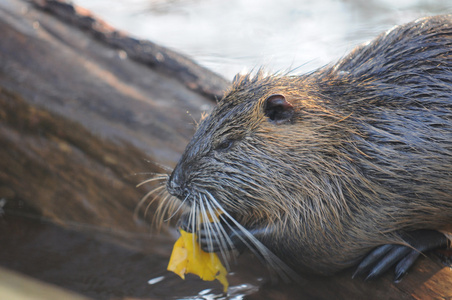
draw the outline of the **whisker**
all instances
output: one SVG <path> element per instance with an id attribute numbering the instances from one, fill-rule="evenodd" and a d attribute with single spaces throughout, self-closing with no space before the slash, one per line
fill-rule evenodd
<path id="1" fill-rule="evenodd" d="M 161 176 L 148 179 L 136 185 L 136 187 L 139 187 L 147 183 L 160 180 L 167 180 L 168 178 L 168 177 L 166 174 L 165 176 Z"/>
<path id="2" fill-rule="evenodd" d="M 154 189 L 160 191 L 155 195 L 154 195 L 152 199 L 147 205 L 145 209 L 144 215 L 146 216 L 148 211 L 149 211 L 150 207 L 162 194 L 166 192 L 165 188 L 166 187 L 162 186 L 161 187 Z M 162 205 L 165 203 L 162 201 L 161 200 L 156 210 L 156 212 L 160 210 Z"/>
<path id="3" fill-rule="evenodd" d="M 162 217 L 162 223 L 164 222 L 168 222 L 173 216 L 177 214 L 178 210 L 180 209 L 183 204 L 176 198 L 169 194 L 167 194 L 161 201 L 166 203 L 166 207 L 163 212 Z M 164 218 L 165 215 L 170 215 L 171 213 L 171 216 L 165 219 Z"/>
<path id="4" fill-rule="evenodd" d="M 163 200 L 159 201 L 158 205 L 155 211 L 155 220 L 158 220 L 159 228 L 160 228 L 163 223 L 164 217 L 169 205 L 166 200 L 171 197 L 168 193 L 164 198 Z M 153 200 L 149 203 L 147 207 L 146 206 L 145 215 L 146 215 L 151 204 L 163 194 L 167 192 L 166 191 L 165 189 L 155 196 Z"/>
<path id="5" fill-rule="evenodd" d="M 227 269 L 228 270 L 230 269 L 229 262 L 228 262 L 231 257 L 230 251 L 226 251 L 228 250 L 228 244 L 231 246 L 230 249 L 234 249 L 233 244 L 228 235 L 224 229 L 222 224 L 221 224 L 219 219 L 216 214 L 216 210 L 212 207 L 207 198 L 207 197 L 204 196 L 205 203 L 209 213 L 212 217 L 212 228 L 214 225 L 217 233 L 218 233 L 215 237 L 220 244 L 220 252 Z"/>
<path id="6" fill-rule="evenodd" d="M 187 195 L 182 202 L 180 202 L 179 206 L 170 217 L 169 217 L 164 221 L 166 222 L 173 218 L 179 211 L 184 205 L 187 199 L 188 199 L 188 195 Z"/>
<path id="7" fill-rule="evenodd" d="M 222 236 L 221 232 L 218 227 L 219 227 L 219 223 L 214 220 L 214 218 L 218 219 L 216 216 L 215 212 L 208 203 L 208 199 L 204 196 L 201 196 L 200 200 L 201 199 L 204 205 L 201 206 L 204 221 L 203 223 L 207 230 L 207 235 L 209 239 L 209 244 L 210 248 L 213 248 L 213 239 L 220 243 L 220 252 L 227 269 L 229 270 L 229 265 L 227 259 L 223 242 L 224 240 Z M 210 255 L 212 262 L 214 259 L 213 252 L 211 252 Z M 215 230 L 214 231 L 214 226 L 217 228 L 216 232 L 219 234 L 214 234 Z M 212 222 L 210 222 L 210 217 L 212 218 Z M 207 213 L 206 207 L 209 211 Z"/>
<path id="8" fill-rule="evenodd" d="M 146 161 L 146 162 L 154 165 L 161 168 L 162 169 L 171 173 L 173 170 L 174 169 L 168 166 L 166 166 L 157 162 L 146 159 L 143 160 Z"/>
<path id="9" fill-rule="evenodd" d="M 213 248 L 213 244 L 212 237 L 213 233 L 212 232 L 212 226 L 209 220 L 209 217 L 206 211 L 203 199 L 203 197 L 200 197 L 199 200 L 200 200 L 200 204 L 199 206 L 201 214 L 201 220 L 200 220 L 204 227 L 207 233 L 208 243 L 210 248 Z M 213 261 L 213 254 L 211 253 L 208 255 L 210 256 L 212 261 Z"/>
<path id="10" fill-rule="evenodd" d="M 249 244 L 247 240 L 245 240 L 233 226 L 227 222 L 225 222 L 231 231 L 236 234 L 241 241 L 245 244 L 247 248 L 249 248 L 253 251 L 251 244 Z M 218 202 L 213 203 L 218 207 L 218 210 L 225 214 L 226 213 L 225 211 Z M 228 218 L 234 221 L 235 223 L 235 220 L 228 214 L 227 213 Z M 231 242 L 231 244 L 233 247 L 234 248 L 233 242 L 229 239 Z M 254 235 L 253 237 L 252 235 L 252 239 L 255 239 Z M 220 218 L 225 218 L 222 216 L 220 216 Z M 211 195 L 210 195 L 210 196 L 214 197 Z M 246 229 L 245 230 L 248 232 Z M 260 256 L 259 254 L 258 256 Z"/>
<path id="11" fill-rule="evenodd" d="M 131 176 L 144 175 L 161 176 L 168 175 L 167 173 L 151 172 L 136 172 L 129 175 Z"/>
<path id="12" fill-rule="evenodd" d="M 223 241 L 222 245 L 227 249 L 228 249 L 228 245 L 230 246 L 229 249 L 233 249 L 233 243 L 229 236 L 225 230 L 223 225 L 221 224 L 220 219 L 217 215 L 218 210 L 219 211 L 223 211 L 223 209 L 221 206 L 219 209 L 215 209 L 209 201 L 208 202 L 206 197 L 206 204 L 211 215 L 212 215 L 213 223 L 217 226 L 217 230 L 221 231 L 222 237 L 223 237 Z"/>
<path id="13" fill-rule="evenodd" d="M 198 199 L 194 198 L 193 199 L 192 210 L 191 210 L 189 218 L 189 224 L 191 224 L 191 228 L 193 233 L 196 232 L 195 229 L 198 225 L 200 223 L 196 220 L 199 218 L 197 215 L 198 210 L 197 207 L 198 204 L 196 200 Z M 194 233 L 192 236 L 192 243 L 194 246 L 196 242 L 195 235 Z M 193 254 L 194 256 L 194 251 Z"/>
<path id="14" fill-rule="evenodd" d="M 163 218 L 167 209 L 167 207 L 171 205 L 172 200 L 171 199 L 171 195 L 167 194 L 166 194 L 161 201 L 155 212 L 152 223 L 158 231 L 160 230 L 164 221 Z M 163 205 L 164 202 L 166 204 L 165 207 L 162 207 Z M 170 203 L 167 203 L 167 199 L 169 199 Z M 146 212 L 144 213 L 147 213 L 147 209 Z"/>
<path id="15" fill-rule="evenodd" d="M 126 178 L 134 177 L 144 175 L 151 176 L 152 178 L 156 176 L 168 176 L 168 174 L 167 173 L 151 172 L 133 172 L 135 173 L 130 173 L 126 175 L 125 174 Z"/>
<path id="16" fill-rule="evenodd" d="M 275 255 L 264 245 L 258 240 L 246 229 L 231 216 L 228 212 L 224 210 L 215 198 L 207 191 L 206 192 L 213 204 L 226 216 L 231 220 L 234 224 L 245 236 L 247 240 L 239 234 L 237 233 L 237 235 L 241 240 L 265 265 L 269 265 L 285 282 L 290 282 L 292 279 L 302 283 L 303 281 L 300 276 L 296 273 L 290 268 L 280 259 Z M 231 225 L 229 225 L 230 229 L 235 232 L 237 232 Z M 252 247 L 249 243 L 250 241 L 256 248 Z"/>
<path id="17" fill-rule="evenodd" d="M 152 194 L 158 191 L 159 191 L 165 187 L 166 186 L 159 186 L 148 192 L 139 202 L 136 207 L 134 211 L 134 218 L 138 219 L 138 213 L 141 207 L 147 200 Z M 151 201 L 151 203 L 153 202 L 155 198 Z"/>

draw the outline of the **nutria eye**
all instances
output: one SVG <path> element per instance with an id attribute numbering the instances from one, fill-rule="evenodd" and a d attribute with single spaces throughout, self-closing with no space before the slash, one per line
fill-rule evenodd
<path id="1" fill-rule="evenodd" d="M 234 142 L 234 140 L 229 139 L 225 139 L 219 144 L 215 147 L 215 150 L 221 151 L 225 151 L 229 149 L 230 149 Z"/>
<path id="2" fill-rule="evenodd" d="M 281 124 L 286 123 L 291 121 L 294 114 L 294 108 L 291 103 L 289 103 L 283 95 L 275 94 L 270 96 L 265 100 L 264 105 L 264 112 L 265 116 L 269 118 L 270 121 L 276 124 Z"/>

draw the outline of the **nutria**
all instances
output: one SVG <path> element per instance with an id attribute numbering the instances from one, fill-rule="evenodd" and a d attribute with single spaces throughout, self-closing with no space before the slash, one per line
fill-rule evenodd
<path id="1" fill-rule="evenodd" d="M 447 245 L 452 223 L 452 15 L 426 18 L 391 29 L 370 42 L 357 48 L 337 63 L 305 75 L 275 74 L 266 76 L 263 71 L 236 77 L 230 89 L 210 114 L 201 123 L 167 182 L 167 191 L 189 208 L 179 223 L 185 228 L 199 233 L 201 245 L 205 250 L 225 253 L 225 249 L 249 247 L 263 258 L 271 267 L 290 272 L 282 264 L 299 273 L 310 272 L 328 275 L 361 263 L 356 273 L 370 278 L 381 274 L 395 264 L 396 279 L 401 277 L 414 262 L 421 252 Z M 204 216 L 220 212 L 219 223 L 198 223 L 199 216 Z"/>

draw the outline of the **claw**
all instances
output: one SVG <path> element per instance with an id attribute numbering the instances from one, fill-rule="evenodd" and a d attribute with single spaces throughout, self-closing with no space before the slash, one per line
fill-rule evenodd
<path id="1" fill-rule="evenodd" d="M 371 271 L 366 278 L 366 280 L 373 279 L 380 276 L 384 273 L 391 267 L 395 264 L 402 258 L 409 253 L 411 249 L 405 246 L 397 245 L 391 245 L 392 249 L 379 261 L 374 265 Z"/>
<path id="2" fill-rule="evenodd" d="M 365 276 L 367 273 L 366 280 L 373 279 L 380 276 L 393 266 L 396 265 L 395 270 L 395 281 L 398 282 L 414 263 L 421 253 L 430 250 L 447 245 L 448 240 L 442 233 L 432 230 L 419 230 L 404 234 L 405 240 L 410 246 L 390 244 L 380 246 L 370 252 L 359 265 L 352 277 L 359 276 Z"/>
<path id="3" fill-rule="evenodd" d="M 389 245 L 385 245 L 378 247 L 371 252 L 359 265 L 352 277 L 353 278 L 356 276 L 364 275 L 364 274 L 369 272 L 371 268 L 374 263 L 392 249 L 392 245 L 387 244 Z"/>
<path id="4" fill-rule="evenodd" d="M 397 264 L 395 270 L 395 276 L 394 280 L 395 282 L 399 282 L 403 276 L 407 273 L 408 269 L 412 266 L 421 253 L 419 251 L 412 249 L 410 253 Z"/>

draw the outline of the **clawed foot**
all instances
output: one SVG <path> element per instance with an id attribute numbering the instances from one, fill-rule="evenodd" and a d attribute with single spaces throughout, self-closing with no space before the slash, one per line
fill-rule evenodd
<path id="1" fill-rule="evenodd" d="M 426 251 L 447 245 L 448 240 L 442 233 L 432 230 L 418 230 L 406 234 L 404 237 L 405 241 L 412 247 L 401 245 L 391 244 L 379 246 L 370 252 L 359 265 L 353 276 L 366 276 L 366 281 L 380 276 L 390 268 L 395 265 L 395 282 L 399 281 L 407 272 L 409 268 L 413 265 L 419 255 Z"/>

